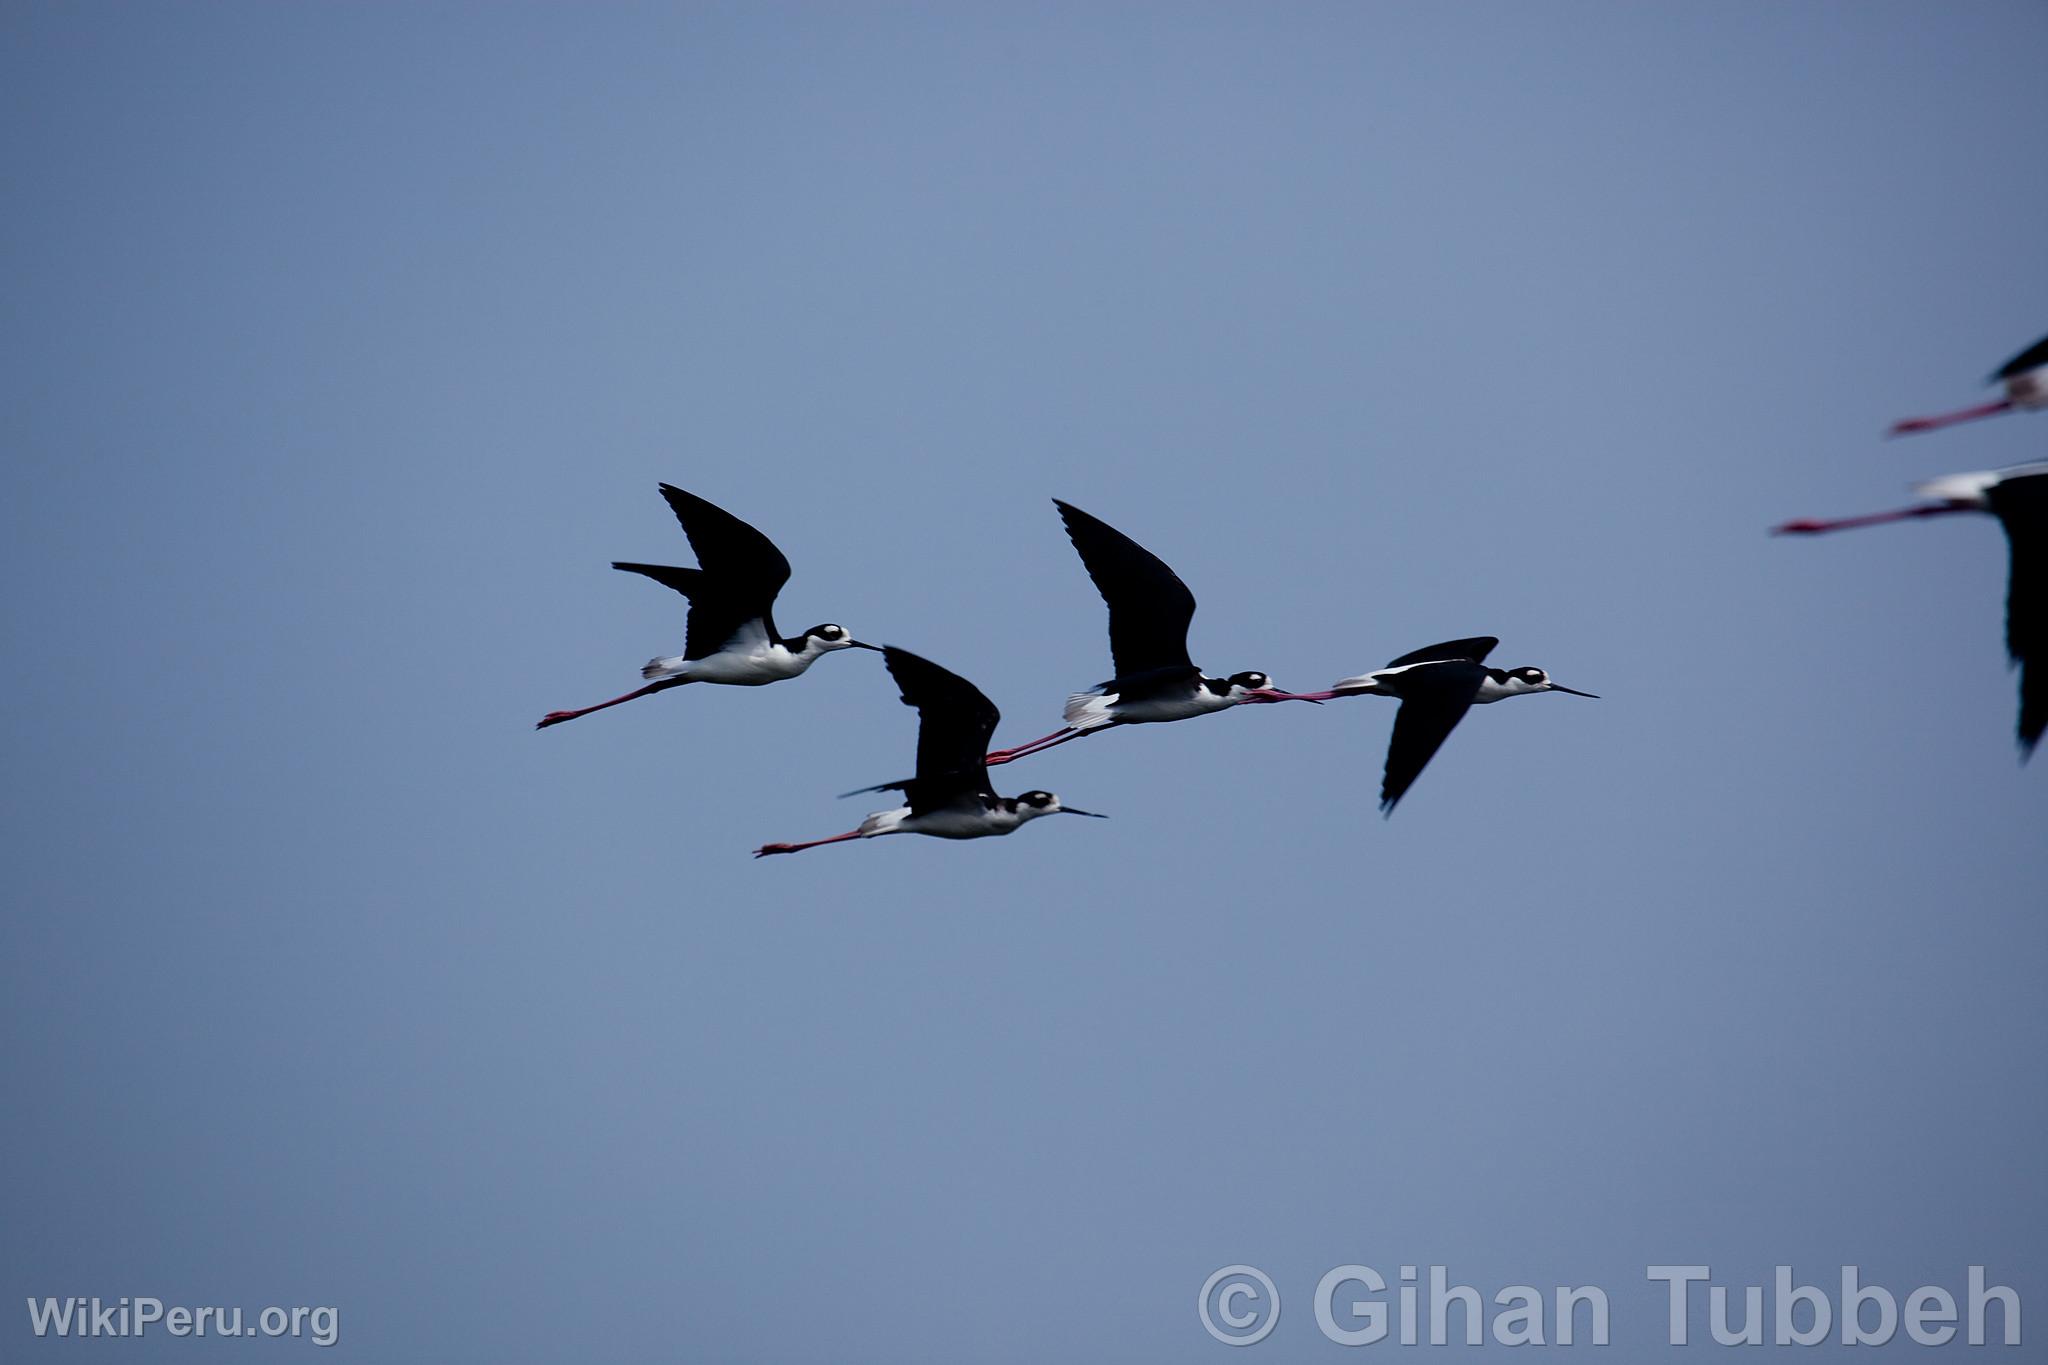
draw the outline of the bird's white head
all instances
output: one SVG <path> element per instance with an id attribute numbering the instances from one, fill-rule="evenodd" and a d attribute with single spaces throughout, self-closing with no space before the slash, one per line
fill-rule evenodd
<path id="1" fill-rule="evenodd" d="M 1259 699 L 1259 694 L 1278 692 L 1269 676 L 1261 671 L 1244 671 L 1229 676 L 1226 680 L 1231 690 L 1226 694 L 1233 703 Z"/>
<path id="2" fill-rule="evenodd" d="M 1500 697 L 1550 691 L 1556 691 L 1578 696 L 1598 699 L 1595 695 L 1566 687 L 1552 681 L 1543 669 L 1532 667 L 1520 667 L 1504 671 L 1504 680 L 1497 684 Z"/>
<path id="3" fill-rule="evenodd" d="M 1065 806 L 1055 794 L 1042 790 L 1032 790 L 1020 794 L 1016 799 L 1016 811 L 1021 822 L 1047 815 L 1063 813 L 1098 818 L 1107 818 L 1096 813 Z"/>
<path id="4" fill-rule="evenodd" d="M 814 626 L 805 631 L 801 638 L 799 652 L 814 658 L 826 653 L 847 648 L 880 649 L 878 647 L 855 640 L 842 625 L 827 623 Z"/>

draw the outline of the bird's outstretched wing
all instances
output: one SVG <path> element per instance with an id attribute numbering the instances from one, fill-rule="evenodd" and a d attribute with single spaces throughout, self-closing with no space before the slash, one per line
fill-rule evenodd
<path id="1" fill-rule="evenodd" d="M 623 562 L 613 563 L 615 569 L 642 574 L 685 595 L 691 601 L 684 657 L 695 661 L 717 653 L 758 620 L 764 641 L 775 636 L 771 605 L 790 575 L 790 565 L 776 546 L 755 528 L 713 504 L 671 485 L 661 484 L 660 491 L 680 523 L 701 565 L 696 569 Z"/>
<path id="2" fill-rule="evenodd" d="M 1054 499 L 1070 538 L 1108 607 L 1111 649 L 1116 673 L 1121 679 L 1171 667 L 1192 668 L 1186 640 L 1196 603 L 1192 593 L 1165 562 L 1106 523 L 1062 501 Z"/>
<path id="3" fill-rule="evenodd" d="M 664 482 L 659 488 L 688 538 L 703 570 L 709 575 L 746 584 L 772 601 L 790 575 L 790 565 L 776 546 L 757 529 L 706 500 Z"/>
<path id="4" fill-rule="evenodd" d="M 627 562 L 613 562 L 614 569 L 643 575 L 690 598 L 684 658 L 695 661 L 718 653 L 751 628 L 765 644 L 775 631 L 768 606 L 756 603 L 754 594 L 726 592 L 719 580 L 698 569 Z"/>
<path id="5" fill-rule="evenodd" d="M 1986 491 L 1985 498 L 2007 533 L 2011 553 L 2007 611 L 2007 644 L 2010 657 L 2021 669 L 2018 735 L 2023 754 L 2030 754 L 2048 728 L 2048 473 L 2004 479 Z"/>
<path id="6" fill-rule="evenodd" d="M 1999 383 L 2019 374 L 2048 365 L 2048 337 L 2044 337 L 2009 360 L 1994 373 L 1990 382 Z"/>
<path id="7" fill-rule="evenodd" d="M 1473 637 L 1466 639 L 1447 641 L 1410 652 L 1390 661 L 1386 667 L 1390 668 L 1437 661 L 1463 660 L 1481 664 L 1499 643 L 1496 637 Z"/>
<path id="8" fill-rule="evenodd" d="M 1472 705 L 1486 671 L 1476 661 L 1457 661 L 1423 665 L 1409 674 L 1392 732 L 1384 770 L 1380 807 L 1384 815 L 1391 812 Z"/>
<path id="9" fill-rule="evenodd" d="M 614 569 L 643 575 L 693 600 L 701 593 L 705 575 L 700 569 L 631 562 L 615 562 L 611 563 Z"/>
<path id="10" fill-rule="evenodd" d="M 889 646 L 884 649 L 886 666 L 897 682 L 905 704 L 917 709 L 920 717 L 915 778 L 884 786 L 904 790 L 914 814 L 947 807 L 966 794 L 994 795 L 984 758 L 1001 717 L 997 707 L 974 685 L 938 665 L 898 647 Z"/>

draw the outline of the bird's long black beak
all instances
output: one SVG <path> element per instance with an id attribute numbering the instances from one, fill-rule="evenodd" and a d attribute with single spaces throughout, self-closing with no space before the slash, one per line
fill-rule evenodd
<path id="1" fill-rule="evenodd" d="M 1548 689 L 1591 699 L 1600 699 L 1597 695 L 1551 683 Z"/>
<path id="2" fill-rule="evenodd" d="M 1092 818 L 1110 818 L 1105 815 L 1062 805 L 1060 813 L 1084 816 Z"/>
<path id="3" fill-rule="evenodd" d="M 877 652 L 884 652 L 881 646 L 874 645 L 863 642 L 850 640 L 848 643 L 851 647 L 856 647 Z"/>

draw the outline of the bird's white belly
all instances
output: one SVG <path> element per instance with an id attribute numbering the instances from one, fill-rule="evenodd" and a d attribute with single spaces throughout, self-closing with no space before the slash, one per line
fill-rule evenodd
<path id="1" fill-rule="evenodd" d="M 1127 724 L 1171 722 L 1227 709 L 1236 704 L 1232 699 L 1214 694 L 1206 689 L 1199 689 L 1191 695 L 1176 697 L 1148 698 L 1126 701 L 1119 698 L 1099 698 L 1103 720 L 1095 723 L 1111 720 Z"/>
<path id="2" fill-rule="evenodd" d="M 1184 699 L 1153 699 L 1129 703 L 1120 703 L 1115 709 L 1117 716 L 1126 723 L 1146 723 L 1175 721 L 1229 708 L 1231 701 L 1205 692 L 1197 696 Z"/>
<path id="3" fill-rule="evenodd" d="M 729 649 L 689 663 L 687 675 L 692 681 L 728 685 L 762 685 L 799 676 L 808 668 L 811 660 L 776 644 L 740 650 Z"/>
<path id="4" fill-rule="evenodd" d="M 1021 822 L 1013 812 L 961 810 L 946 809 L 908 817 L 897 824 L 893 832 L 910 832 L 951 839 L 964 839 L 1007 834 L 1014 830 Z"/>

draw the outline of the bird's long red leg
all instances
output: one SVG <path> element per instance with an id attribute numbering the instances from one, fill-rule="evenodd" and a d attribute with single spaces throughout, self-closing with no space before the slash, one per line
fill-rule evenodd
<path id="1" fill-rule="evenodd" d="M 1884 512 L 1830 520 L 1804 519 L 1789 521 L 1771 528 L 1773 534 L 1813 534 L 1959 512 L 1980 510 L 1971 504 L 1959 502 L 1943 502 L 1924 504 Z"/>
<path id="2" fill-rule="evenodd" d="M 536 729 L 545 728 L 667 689 L 685 680 L 663 680 L 645 686 L 613 699 L 580 709 L 550 712 L 536 723 Z"/>
<path id="3" fill-rule="evenodd" d="M 994 751 L 986 755 L 984 760 L 985 766 L 998 766 L 1049 747 L 1082 733 L 1063 726 L 1061 729 L 1018 746 Z"/>
<path id="4" fill-rule="evenodd" d="M 840 835 L 813 841 L 798 843 L 773 843 L 765 845 L 755 851 L 753 856 L 757 858 L 773 855 L 793 853 L 820 846 L 861 838 L 861 833 L 858 829 Z"/>
<path id="5" fill-rule="evenodd" d="M 1923 432 L 1994 415 L 2010 410 L 2014 401 L 2008 397 L 1973 407 L 1949 413 L 1898 421 L 1890 428 L 1888 434 L 1895 435 Z"/>

